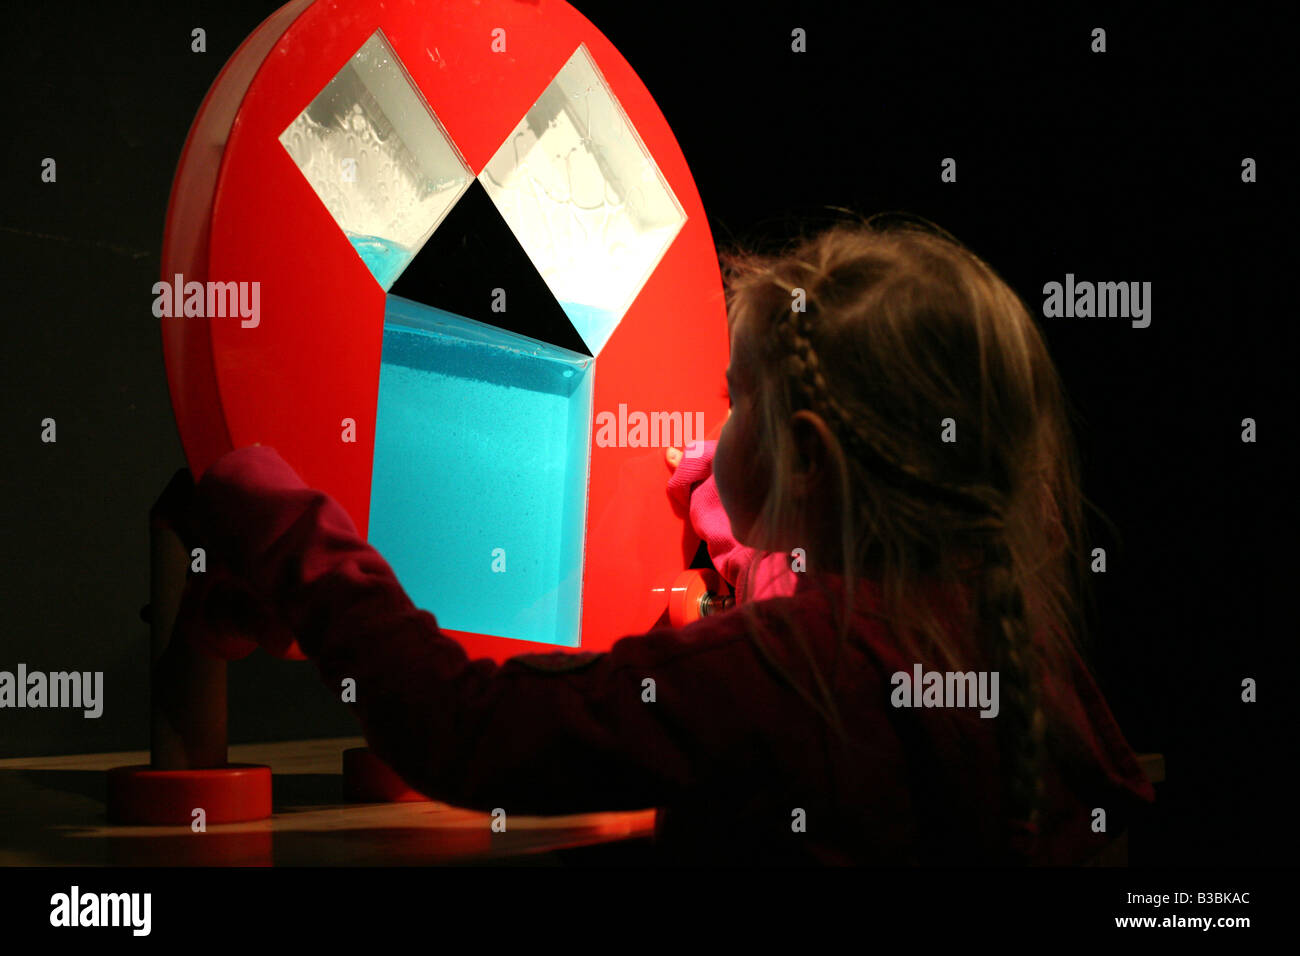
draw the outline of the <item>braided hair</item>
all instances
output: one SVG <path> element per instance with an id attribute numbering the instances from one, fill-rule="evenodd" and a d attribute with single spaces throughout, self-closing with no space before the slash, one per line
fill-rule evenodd
<path id="1" fill-rule="evenodd" d="M 1078 528 L 1077 467 L 1065 424 L 1064 400 L 1046 351 L 1021 302 L 990 268 L 939 227 L 921 220 L 890 229 L 838 225 L 782 257 L 723 256 L 731 275 L 729 320 L 743 313 L 766 318 L 766 352 L 778 382 L 764 395 L 771 438 L 791 410 L 810 409 L 826 423 L 839 473 L 844 524 L 842 566 L 849 584 L 858 565 L 883 577 L 889 618 L 906 626 L 910 614 L 923 641 L 917 650 L 956 659 L 933 614 L 917 606 L 917 579 L 924 574 L 955 578 L 957 553 L 976 556 L 975 619 L 989 658 L 999 673 L 1002 698 L 997 736 L 1005 789 L 1005 860 L 1026 863 L 1033 853 L 1042 789 L 1041 761 L 1045 721 L 1040 696 L 1041 659 L 1033 635 L 1041 622 L 1066 640 L 1074 635 L 1069 613 L 1083 577 L 1067 562 Z M 921 431 L 950 400 L 953 407 L 980 405 L 968 418 L 976 423 L 980 440 L 960 461 L 947 459 Z M 813 664 L 813 674 L 824 692 L 827 719 L 839 719 L 829 685 Z M 897 348 L 910 374 L 892 378 L 887 348 Z M 841 621 L 841 644 L 847 635 L 854 589 L 849 585 Z M 854 377 L 852 361 L 865 355 L 872 374 Z M 781 504 L 770 495 L 768 520 L 781 525 Z"/>

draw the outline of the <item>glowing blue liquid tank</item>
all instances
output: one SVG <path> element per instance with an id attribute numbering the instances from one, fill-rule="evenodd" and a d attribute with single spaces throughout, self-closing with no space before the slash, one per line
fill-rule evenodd
<path id="1" fill-rule="evenodd" d="M 370 541 L 390 563 L 413 601 L 449 629 L 569 646 L 579 645 L 581 584 L 592 407 L 593 359 L 389 294 L 387 302 L 379 385 L 369 531 Z"/>

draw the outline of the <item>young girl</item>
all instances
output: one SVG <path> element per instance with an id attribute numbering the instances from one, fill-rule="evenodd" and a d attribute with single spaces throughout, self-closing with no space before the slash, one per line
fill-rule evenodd
<path id="1" fill-rule="evenodd" d="M 732 356 L 726 376 L 733 408 L 717 442 L 695 458 L 670 450 L 671 488 L 739 597 L 738 608 L 682 627 L 623 638 L 604 654 L 520 655 L 502 664 L 473 660 L 407 597 L 389 567 L 330 497 L 308 488 L 271 448 L 236 449 L 214 464 L 198 484 L 183 530 L 228 572 L 191 585 L 182 614 L 199 631 L 236 593 L 273 613 L 277 627 L 259 629 L 262 644 L 282 651 L 292 633 L 331 689 L 356 679 L 356 712 L 372 750 L 427 796 L 460 806 L 530 815 L 660 807 L 655 841 L 667 860 L 731 863 L 1073 864 L 1095 857 L 1153 793 L 1075 648 L 1081 583 L 1080 497 L 1060 384 L 1038 331 L 1018 297 L 986 264 L 938 228 L 868 222 L 830 228 L 777 256 L 725 255 Z M 968 673 L 968 700 L 952 691 Z M 655 681 L 655 700 L 643 699 L 646 678 Z"/>

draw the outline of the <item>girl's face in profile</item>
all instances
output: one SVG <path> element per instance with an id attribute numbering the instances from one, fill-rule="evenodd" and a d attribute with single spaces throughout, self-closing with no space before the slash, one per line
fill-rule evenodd
<path id="1" fill-rule="evenodd" d="M 762 528 L 758 520 L 769 493 L 773 466 L 768 449 L 763 448 L 761 418 L 757 400 L 761 369 L 760 354 L 746 320 L 736 319 L 731 327 L 731 359 L 726 374 L 730 411 L 719 436 L 714 454 L 713 473 L 720 499 L 730 521 L 733 537 L 742 545 L 761 550 L 782 550 L 792 547 L 814 547 L 827 556 L 835 553 L 841 526 L 832 507 L 828 503 L 830 496 L 826 480 L 830 472 L 826 451 L 833 441 L 822 418 L 807 409 L 795 412 L 789 423 L 793 445 L 798 449 L 799 461 L 790 465 L 792 481 L 785 492 L 797 496 L 801 528 L 784 532 L 794 536 L 791 541 L 773 540 L 771 532 Z M 823 566 L 834 567 L 830 559 Z"/>
<path id="2" fill-rule="evenodd" d="M 755 523 L 765 497 L 767 474 L 759 453 L 758 432 L 753 399 L 757 374 L 755 353 L 743 322 L 738 319 L 731 326 L 731 359 L 726 374 L 730 411 L 719 436 L 713 459 L 713 472 L 720 499 L 730 521 L 733 537 L 742 544 L 751 547 L 760 547 Z"/>

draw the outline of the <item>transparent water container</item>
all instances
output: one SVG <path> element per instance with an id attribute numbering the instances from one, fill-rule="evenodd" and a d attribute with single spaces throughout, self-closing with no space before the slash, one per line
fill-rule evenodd
<path id="1" fill-rule="evenodd" d="M 369 541 L 386 557 L 415 604 L 433 612 L 442 626 L 457 630 L 569 646 L 579 645 L 582 573 L 592 404 L 593 359 L 390 294 L 385 321 L 370 511 Z"/>
<path id="2" fill-rule="evenodd" d="M 470 184 L 474 175 L 380 32 L 376 31 L 281 135 L 280 140 L 377 281 L 386 292 Z"/>
<path id="3" fill-rule="evenodd" d="M 685 213 L 585 47 L 581 44 L 478 175 L 482 184 L 593 355 L 604 345 L 685 222 Z"/>

